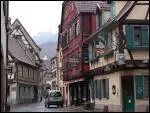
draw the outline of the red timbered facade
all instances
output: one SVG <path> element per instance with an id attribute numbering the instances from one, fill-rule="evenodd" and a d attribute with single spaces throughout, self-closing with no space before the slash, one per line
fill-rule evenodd
<path id="1" fill-rule="evenodd" d="M 59 40 L 59 44 L 62 49 L 62 63 L 63 79 L 64 83 L 68 85 L 67 91 L 67 98 L 68 104 L 75 104 L 75 103 L 79 104 L 83 102 L 83 100 L 89 100 L 88 87 L 84 79 L 85 76 L 84 73 L 89 71 L 89 67 L 88 60 L 89 60 L 88 55 L 88 45 L 83 45 L 83 41 L 93 32 L 96 30 L 96 19 L 95 15 L 96 7 L 98 1 L 64 1 L 62 5 L 62 14 L 58 40 Z"/>

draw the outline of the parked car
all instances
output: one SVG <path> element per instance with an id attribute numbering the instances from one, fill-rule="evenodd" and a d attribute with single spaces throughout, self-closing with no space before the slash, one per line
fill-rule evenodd
<path id="1" fill-rule="evenodd" d="M 63 107 L 63 97 L 60 91 L 58 90 L 50 90 L 45 97 L 45 107 L 49 107 L 51 105 L 57 105 L 59 108 L 59 106 Z"/>

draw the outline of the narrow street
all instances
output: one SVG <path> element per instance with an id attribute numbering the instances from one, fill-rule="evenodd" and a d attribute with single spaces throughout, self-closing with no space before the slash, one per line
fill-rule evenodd
<path id="1" fill-rule="evenodd" d="M 59 107 L 59 109 L 57 106 L 53 105 L 48 108 L 45 108 L 44 103 L 45 102 L 37 102 L 39 103 L 35 103 L 29 104 L 19 105 L 11 107 L 10 112 L 92 112 L 89 110 L 85 110 L 84 111 L 83 106 L 74 106 L 68 107 L 64 106 L 63 108 Z"/>

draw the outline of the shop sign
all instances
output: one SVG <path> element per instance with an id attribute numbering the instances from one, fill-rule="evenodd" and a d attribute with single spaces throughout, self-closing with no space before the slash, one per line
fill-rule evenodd
<path id="1" fill-rule="evenodd" d="M 119 53 L 118 56 L 119 56 L 118 61 L 118 65 L 124 65 L 125 63 L 125 55 L 123 53 Z"/>

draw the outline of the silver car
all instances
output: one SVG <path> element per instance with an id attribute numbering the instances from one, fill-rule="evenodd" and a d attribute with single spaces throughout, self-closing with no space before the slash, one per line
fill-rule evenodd
<path id="1" fill-rule="evenodd" d="M 45 97 L 45 107 L 49 107 L 51 105 L 57 105 L 59 108 L 59 106 L 63 107 L 63 97 L 60 91 L 58 90 L 52 90 L 48 91 L 47 95 Z"/>

